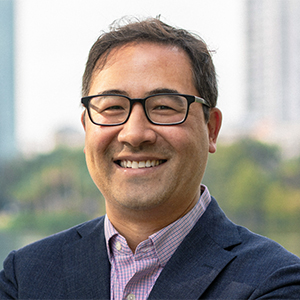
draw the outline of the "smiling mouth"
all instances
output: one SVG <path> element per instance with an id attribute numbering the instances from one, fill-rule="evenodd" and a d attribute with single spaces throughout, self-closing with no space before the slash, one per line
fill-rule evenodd
<path id="1" fill-rule="evenodd" d="M 123 168 L 130 168 L 134 169 L 145 168 L 149 168 L 153 167 L 158 166 L 167 161 L 165 160 L 155 160 L 139 161 L 121 160 L 117 160 L 116 163 Z"/>

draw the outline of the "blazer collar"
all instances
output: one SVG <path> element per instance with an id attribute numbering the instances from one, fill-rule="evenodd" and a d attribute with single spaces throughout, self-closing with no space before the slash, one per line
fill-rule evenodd
<path id="1" fill-rule="evenodd" d="M 230 222 L 212 197 L 212 201 L 203 215 L 192 230 L 180 245 L 163 270 L 156 282 L 149 296 L 149 299 L 199 299 L 208 287 L 216 277 L 230 261 L 234 259 L 235 255 L 230 252 L 233 247 L 241 243 L 241 240 L 236 225 Z M 64 266 L 67 284 L 66 291 L 67 298 L 78 299 L 110 299 L 110 264 L 108 259 L 104 234 L 104 217 L 86 223 L 77 229 L 76 241 L 70 244 L 65 245 L 63 250 Z"/>
<path id="2" fill-rule="evenodd" d="M 236 245 L 242 243 L 239 234 L 235 225 L 229 221 L 216 202 L 213 198 L 206 211 L 191 231 L 178 248 L 163 270 L 156 282 L 149 296 L 149 299 L 199 299 L 208 287 L 216 277 L 230 261 L 236 257 L 229 250 Z"/>
<path id="3" fill-rule="evenodd" d="M 110 299 L 110 265 L 107 254 L 104 233 L 104 217 L 86 223 L 77 229 L 79 239 L 74 243 L 66 245 L 63 250 L 64 264 L 64 268 L 66 276 L 67 288 L 67 299 Z"/>

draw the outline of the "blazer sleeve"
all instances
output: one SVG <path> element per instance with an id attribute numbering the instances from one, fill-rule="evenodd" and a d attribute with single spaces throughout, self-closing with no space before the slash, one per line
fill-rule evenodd
<path id="1" fill-rule="evenodd" d="M 12 251 L 8 256 L 4 262 L 3 265 L 3 269 L 0 273 L 0 299 L 18 299 L 18 294 L 17 283 L 15 275 L 14 260 L 15 255 L 15 251 Z"/>

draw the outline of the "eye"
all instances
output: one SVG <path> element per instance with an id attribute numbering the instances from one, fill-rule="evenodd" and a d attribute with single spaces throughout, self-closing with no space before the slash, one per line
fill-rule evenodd
<path id="1" fill-rule="evenodd" d="M 186 108 L 186 99 L 180 95 L 174 94 L 164 94 L 160 95 L 155 95 L 149 98 L 146 104 L 147 106 L 148 112 L 155 114 L 168 114 L 168 115 L 172 114 L 176 114 L 185 112 Z"/>
<path id="2" fill-rule="evenodd" d="M 90 106 L 100 114 L 110 114 L 123 113 L 123 112 L 128 110 L 129 108 L 129 102 L 126 98 L 116 95 L 102 95 L 92 99 Z"/>
<path id="3" fill-rule="evenodd" d="M 173 110 L 175 109 L 169 106 L 163 105 L 159 105 L 155 107 L 154 106 L 153 110 Z"/>
<path id="4" fill-rule="evenodd" d="M 110 111 L 117 110 L 124 110 L 124 107 L 117 105 L 113 105 L 115 106 L 110 106 L 104 109 L 103 110 L 103 111 L 107 111 L 112 110 Z"/>

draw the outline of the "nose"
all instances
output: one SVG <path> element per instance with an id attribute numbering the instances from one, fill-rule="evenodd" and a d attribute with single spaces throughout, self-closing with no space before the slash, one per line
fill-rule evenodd
<path id="1" fill-rule="evenodd" d="M 156 133 L 153 127 L 158 125 L 154 125 L 149 122 L 145 114 L 143 107 L 140 103 L 135 103 L 132 108 L 132 110 L 129 118 L 125 124 L 121 125 L 122 127 L 121 131 L 119 132 L 118 139 L 119 142 L 124 143 L 130 145 L 135 148 L 140 146 L 144 144 L 151 144 L 155 143 L 156 139 Z"/>

